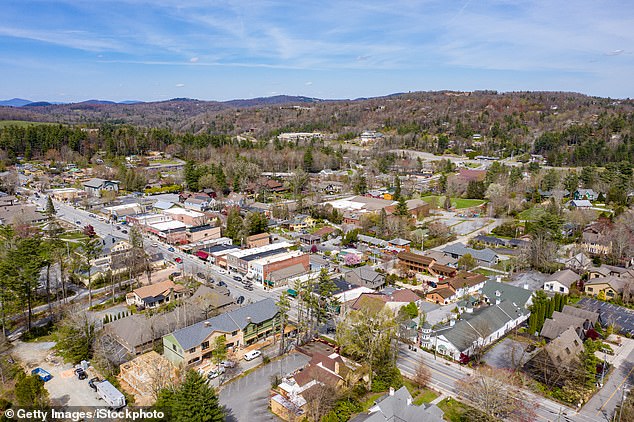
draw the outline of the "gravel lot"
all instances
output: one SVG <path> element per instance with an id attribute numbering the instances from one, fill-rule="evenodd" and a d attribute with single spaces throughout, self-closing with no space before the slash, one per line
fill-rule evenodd
<path id="1" fill-rule="evenodd" d="M 484 357 L 484 361 L 490 366 L 499 369 L 512 369 L 512 363 L 511 356 L 514 356 L 515 361 L 519 362 L 521 358 L 522 364 L 527 362 L 530 355 L 524 352 L 528 345 L 529 344 L 507 338 L 500 342 L 487 352 Z"/>
<path id="2" fill-rule="evenodd" d="M 20 361 L 28 372 L 37 367 L 47 370 L 53 377 L 50 381 L 46 382 L 45 386 L 49 393 L 52 405 L 63 406 L 103 406 L 104 402 L 98 398 L 97 394 L 88 386 L 88 380 L 96 375 L 91 367 L 87 372 L 88 378 L 80 381 L 74 374 L 72 364 L 63 363 L 61 358 L 53 353 L 52 348 L 55 344 L 51 342 L 32 343 L 16 342 L 11 354 Z"/>

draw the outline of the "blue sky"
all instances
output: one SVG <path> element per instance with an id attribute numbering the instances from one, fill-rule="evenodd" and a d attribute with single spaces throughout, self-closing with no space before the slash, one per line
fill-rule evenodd
<path id="1" fill-rule="evenodd" d="M 573 91 L 618 98 L 634 97 L 634 0 L 543 1 L 477 0 L 318 1 L 128 0 L 4 0 L 0 17 L 0 98 L 22 97 L 27 99 L 69 102 L 95 98 L 119 101 L 130 99 L 149 101 L 181 97 L 218 100 L 287 94 L 326 98 L 354 98 L 410 91 L 495 89 L 501 91 L 532 90 Z"/>

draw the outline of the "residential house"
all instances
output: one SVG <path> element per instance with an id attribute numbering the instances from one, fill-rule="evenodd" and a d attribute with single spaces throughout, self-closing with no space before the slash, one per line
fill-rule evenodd
<path id="1" fill-rule="evenodd" d="M 543 290 L 547 292 L 559 293 L 564 294 L 568 294 L 571 287 L 576 287 L 581 278 L 578 274 L 573 271 L 569 269 L 564 269 L 557 272 L 547 277 L 544 283 Z"/>
<path id="2" fill-rule="evenodd" d="M 237 350 L 267 338 L 275 333 L 279 328 L 280 321 L 278 308 L 273 299 L 265 299 L 208 319 L 187 327 L 175 331 L 163 337 L 164 353 L 165 357 L 176 365 L 184 364 L 189 366 L 211 357 L 215 340 L 219 336 L 225 336 L 226 345 L 231 349 Z"/>
<path id="3" fill-rule="evenodd" d="M 141 308 L 154 308 L 166 303 L 182 298 L 187 294 L 188 290 L 185 286 L 174 283 L 171 279 L 167 281 L 161 282 L 138 288 L 134 290 L 126 295 L 126 303 L 129 305 L 134 305 Z"/>
<path id="4" fill-rule="evenodd" d="M 621 267 L 603 264 L 599 267 L 592 267 L 588 269 L 588 279 L 612 276 L 617 277 L 634 277 L 634 270 Z"/>
<path id="5" fill-rule="evenodd" d="M 38 212 L 36 206 L 19 204 L 18 205 L 6 206 L 0 207 L 0 224 L 5 225 L 28 225 L 28 226 L 44 222 L 49 218 L 44 213 Z"/>
<path id="6" fill-rule="evenodd" d="M 52 189 L 48 191 L 49 195 L 55 200 L 65 202 L 73 202 L 80 199 L 87 197 L 88 193 L 84 190 L 73 188 L 60 188 L 56 189 Z M 0 205 L 1 206 L 5 204 Z"/>
<path id="7" fill-rule="evenodd" d="M 588 280 L 584 285 L 584 292 L 589 295 L 597 296 L 603 292 L 608 300 L 614 299 L 621 296 L 626 286 L 632 287 L 634 284 L 634 278 L 628 277 L 606 276 L 608 277 L 593 278 Z"/>
<path id="8" fill-rule="evenodd" d="M 172 208 L 176 206 L 175 202 L 160 200 L 155 202 L 152 206 L 153 211 L 158 212 L 160 212 L 159 213 Z"/>
<path id="9" fill-rule="evenodd" d="M 422 422 L 444 422 L 444 413 L 438 406 L 431 404 L 417 406 L 413 404 L 413 399 L 407 388 L 404 386 L 398 390 L 390 389 L 388 394 L 377 400 L 367 413 L 362 413 L 351 420 L 351 422 Z"/>
<path id="10" fill-rule="evenodd" d="M 210 208 L 211 204 L 213 200 L 212 198 L 208 198 L 191 196 L 183 201 L 183 206 L 188 209 L 200 212 L 204 211 Z"/>
<path id="11" fill-rule="evenodd" d="M 582 200 L 595 201 L 597 200 L 599 195 L 594 191 L 591 189 L 581 189 L 581 188 L 576 190 L 573 194 L 573 198 L 576 200 Z"/>
<path id="12" fill-rule="evenodd" d="M 299 236 L 299 240 L 302 245 L 311 246 L 320 244 L 322 240 L 320 236 L 311 234 L 304 234 Z"/>
<path id="13" fill-rule="evenodd" d="M 587 257 L 584 253 L 579 253 L 566 260 L 564 264 L 566 268 L 572 269 L 574 271 L 578 273 L 582 273 L 589 269 L 593 263 L 591 259 Z"/>
<path id="14" fill-rule="evenodd" d="M 564 331 L 545 346 L 527 362 L 526 368 L 536 379 L 549 385 L 563 386 L 565 380 L 569 378 L 568 374 L 574 371 L 579 362 L 579 354 L 584 351 L 583 341 L 572 326 Z"/>
<path id="15" fill-rule="evenodd" d="M 573 209 L 590 209 L 594 206 L 593 205 L 589 200 L 584 199 L 581 199 L 577 200 L 572 200 L 567 203 L 567 206 Z"/>
<path id="16" fill-rule="evenodd" d="M 344 273 L 344 280 L 350 284 L 368 287 L 374 289 L 379 289 L 385 286 L 385 275 L 376 271 L 369 266 L 365 265 L 360 267 L 354 268 Z"/>
<path id="17" fill-rule="evenodd" d="M 119 181 L 100 179 L 102 178 L 95 178 L 83 183 L 84 190 L 85 190 L 89 196 L 96 197 L 101 197 L 101 191 L 108 191 L 119 192 Z"/>
<path id="18" fill-rule="evenodd" d="M 603 229 L 594 225 L 585 228 L 582 234 L 582 240 L 580 245 L 587 253 L 595 255 L 607 255 L 611 253 L 612 249 L 612 242 L 609 236 L 604 233 Z"/>
<path id="19" fill-rule="evenodd" d="M 479 250 L 468 247 L 461 243 L 456 243 L 445 246 L 442 251 L 447 255 L 455 259 L 459 259 L 465 255 L 469 254 L 477 261 L 479 265 L 489 267 L 495 265 L 499 262 L 499 258 L 496 252 L 488 248 Z"/>
<path id="20" fill-rule="evenodd" d="M 426 300 L 427 300 L 433 303 L 440 304 L 448 304 L 453 302 L 458 299 L 455 291 L 449 287 L 444 287 L 442 288 L 437 288 L 431 291 L 426 294 Z"/>
<path id="21" fill-rule="evenodd" d="M 587 331 L 593 328 L 600 318 L 598 313 L 574 307 L 569 305 L 565 305 L 561 312 L 554 311 L 551 317 L 545 320 L 540 335 L 546 339 L 551 340 L 556 338 L 562 333 L 572 327 L 581 339 L 585 340 Z"/>
<path id="22" fill-rule="evenodd" d="M 391 250 L 402 251 L 400 250 L 409 251 L 410 249 L 410 243 L 412 243 L 408 240 L 403 239 L 399 238 L 395 238 L 388 241 L 388 248 L 393 249 Z"/>

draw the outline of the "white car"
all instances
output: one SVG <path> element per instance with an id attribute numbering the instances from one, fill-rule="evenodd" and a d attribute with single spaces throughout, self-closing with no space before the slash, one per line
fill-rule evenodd
<path id="1" fill-rule="evenodd" d="M 261 351 L 257 350 L 253 350 L 255 351 L 251 351 L 244 354 L 244 358 L 246 361 L 250 361 L 262 355 Z"/>
<path id="2" fill-rule="evenodd" d="M 220 274 L 227 274 L 227 271 L 223 269 L 219 269 L 216 271 Z"/>

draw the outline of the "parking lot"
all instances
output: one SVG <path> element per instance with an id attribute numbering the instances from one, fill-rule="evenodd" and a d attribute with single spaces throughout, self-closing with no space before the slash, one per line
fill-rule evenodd
<path id="1" fill-rule="evenodd" d="M 104 402 L 98 398 L 97 394 L 88 385 L 88 380 L 95 376 L 92 368 L 87 369 L 88 379 L 80 380 L 73 374 L 73 365 L 64 363 L 61 358 L 53 354 L 52 348 L 55 344 L 51 342 L 31 343 L 16 342 L 11 353 L 22 362 L 28 372 L 37 367 L 43 368 L 52 375 L 52 379 L 44 384 L 49 394 L 53 406 L 103 406 Z"/>

